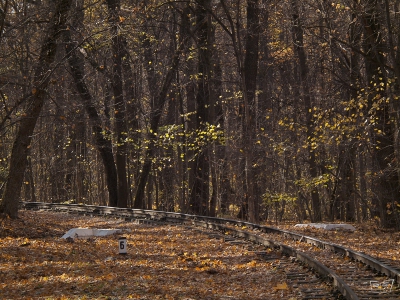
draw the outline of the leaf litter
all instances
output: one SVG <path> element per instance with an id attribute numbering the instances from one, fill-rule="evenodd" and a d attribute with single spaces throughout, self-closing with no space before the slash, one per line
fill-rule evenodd
<path id="1" fill-rule="evenodd" d="M 351 249 L 371 256 L 378 259 L 383 259 L 388 261 L 392 264 L 400 267 L 400 232 L 393 229 L 384 229 L 380 228 L 373 222 L 366 222 L 361 224 L 352 224 L 356 229 L 354 232 L 345 230 L 327 230 L 311 227 L 298 228 L 288 224 L 277 226 L 278 228 L 296 232 L 303 235 L 312 237 L 347 247 Z"/>
<path id="2" fill-rule="evenodd" d="M 256 246 L 227 243 L 211 237 L 204 232 L 182 226 L 138 224 L 117 219 L 83 216 L 45 211 L 21 211 L 19 220 L 4 219 L 0 228 L 0 299 L 7 299 L 187 299 L 296 299 L 298 292 L 287 283 L 285 271 L 276 267 L 279 258 L 266 261 L 255 254 Z M 122 229 L 122 233 L 113 236 L 66 240 L 59 238 L 72 227 L 93 228 L 109 228 Z M 127 238 L 127 255 L 118 254 L 118 238 L 122 235 Z"/>

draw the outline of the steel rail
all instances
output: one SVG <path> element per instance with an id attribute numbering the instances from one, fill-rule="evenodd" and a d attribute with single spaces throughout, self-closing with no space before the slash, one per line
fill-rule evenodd
<path id="1" fill-rule="evenodd" d="M 234 228 L 234 227 L 245 228 L 266 233 L 281 234 L 288 238 L 308 243 L 321 248 L 330 250 L 355 260 L 359 261 L 381 273 L 400 282 L 400 271 L 377 260 L 370 256 L 333 243 L 322 241 L 318 239 L 293 232 L 272 227 L 236 220 L 187 214 L 172 212 L 138 209 L 124 208 L 76 204 L 68 204 L 33 202 L 21 202 L 21 208 L 32 210 L 39 210 L 43 209 L 48 210 L 79 213 L 88 215 L 109 216 L 123 218 L 128 221 L 139 219 L 143 219 L 173 223 L 189 223 L 206 228 L 223 231 L 228 231 L 237 236 L 262 245 L 273 248 L 279 248 L 282 253 L 289 255 L 306 264 L 312 268 L 322 276 L 326 278 L 330 278 L 339 291 L 346 299 L 355 300 L 359 298 L 351 288 L 333 271 L 309 256 L 288 246 L 278 243 L 256 234 Z"/>
<path id="2" fill-rule="evenodd" d="M 201 226 L 208 228 L 216 229 L 221 231 L 230 232 L 237 236 L 241 237 L 252 242 L 263 245 L 270 248 L 279 248 L 282 253 L 293 257 L 307 265 L 318 273 L 325 278 L 329 278 L 333 280 L 333 284 L 346 299 L 351 300 L 358 300 L 359 298 L 356 294 L 335 272 L 316 260 L 304 253 L 296 250 L 291 247 L 267 239 L 256 234 L 241 230 L 234 229 L 220 224 L 206 222 L 194 221 L 194 225 Z"/>

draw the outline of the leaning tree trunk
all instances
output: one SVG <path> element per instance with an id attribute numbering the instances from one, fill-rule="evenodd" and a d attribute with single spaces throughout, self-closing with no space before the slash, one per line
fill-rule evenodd
<path id="1" fill-rule="evenodd" d="M 144 162 L 142 167 L 142 171 L 138 179 L 138 183 L 134 201 L 134 208 L 144 208 L 144 197 L 145 189 L 147 182 L 151 169 L 154 150 L 155 146 L 154 143 L 155 141 L 160 119 L 165 105 L 170 88 L 172 82 L 179 65 L 180 56 L 187 42 L 187 38 L 179 44 L 178 48 L 175 53 L 170 66 L 164 79 L 163 83 L 159 92 L 156 96 L 154 100 L 154 105 L 150 114 L 150 139 L 148 148 L 145 154 Z"/>
<path id="2" fill-rule="evenodd" d="M 88 116 L 92 124 L 97 148 L 101 155 L 106 174 L 107 185 L 109 197 L 109 206 L 117 206 L 118 202 L 117 175 L 112 148 L 112 144 L 110 140 L 103 136 L 103 129 L 101 125 L 101 119 L 97 111 L 91 94 L 85 80 L 84 62 L 77 52 L 77 46 L 76 42 L 72 41 L 71 34 L 71 30 L 66 30 L 65 35 L 66 49 L 72 76 L 77 90 L 80 96 Z"/>
<path id="3" fill-rule="evenodd" d="M 42 45 L 35 72 L 32 93 L 27 101 L 27 109 L 21 122 L 13 145 L 8 176 L 2 202 L 0 207 L 0 211 L 12 218 L 18 218 L 18 205 L 27 162 L 27 157 L 30 150 L 32 138 L 36 123 L 45 102 L 46 94 L 46 89 L 50 79 L 52 64 L 54 61 L 57 49 L 57 40 L 63 31 L 67 20 L 67 16 L 71 6 L 72 0 L 61 0 L 57 2 L 54 14 L 49 23 L 48 31 Z"/>

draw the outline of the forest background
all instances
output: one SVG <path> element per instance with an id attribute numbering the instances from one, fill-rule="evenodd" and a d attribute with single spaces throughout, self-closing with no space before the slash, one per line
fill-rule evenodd
<path id="1" fill-rule="evenodd" d="M 78 203 L 164 210 L 213 216 L 235 216 L 254 222 L 263 220 L 362 221 L 374 219 L 383 227 L 400 228 L 399 208 L 400 184 L 399 152 L 400 0 L 189 0 L 185 1 L 133 0 L 0 0 L 0 212 L 13 218 L 18 216 L 19 200 L 65 203 Z"/>

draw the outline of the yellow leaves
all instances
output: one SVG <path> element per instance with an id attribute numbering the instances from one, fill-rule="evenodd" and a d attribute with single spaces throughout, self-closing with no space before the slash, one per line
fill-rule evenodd
<path id="1" fill-rule="evenodd" d="M 276 290 L 288 290 L 289 288 L 286 282 L 282 283 L 276 284 L 278 285 L 273 288 Z"/>
<path id="2" fill-rule="evenodd" d="M 346 11 L 350 10 L 350 7 L 348 6 L 342 5 L 344 4 L 332 2 L 331 5 L 331 6 L 337 10 L 340 10 L 338 11 L 343 10 L 341 11 L 346 10 Z"/>
<path id="3" fill-rule="evenodd" d="M 297 200 L 297 196 L 293 194 L 289 193 L 275 193 L 270 191 L 266 191 L 262 196 L 264 203 L 269 204 L 283 202 L 293 202 Z"/>
<path id="4" fill-rule="evenodd" d="M 317 143 L 316 142 L 312 142 L 310 145 L 311 149 L 314 150 L 317 148 Z"/>
<path id="5" fill-rule="evenodd" d="M 256 267 L 257 265 L 257 261 L 253 260 L 251 261 L 247 264 L 249 267 Z"/>
<path id="6" fill-rule="evenodd" d="M 70 276 L 65 273 L 63 273 L 63 274 L 59 276 L 59 280 L 60 278 L 63 282 L 64 281 L 70 278 Z"/>
<path id="7" fill-rule="evenodd" d="M 111 272 L 109 272 L 109 273 L 101 277 L 101 279 L 110 281 L 114 279 L 115 275 Z"/>
<path id="8" fill-rule="evenodd" d="M 238 264 L 239 265 L 235 266 L 235 269 L 240 270 L 246 269 L 247 270 L 254 268 L 255 268 L 259 265 L 258 264 L 256 260 L 252 260 L 246 263 Z"/>
<path id="9" fill-rule="evenodd" d="M 204 270 L 204 266 L 198 266 L 194 269 L 197 271 L 203 271 Z"/>
<path id="10" fill-rule="evenodd" d="M 272 50 L 270 54 L 274 59 L 277 63 L 282 63 L 291 58 L 292 57 L 293 57 L 294 52 L 292 47 L 289 47 L 284 45 L 283 46 L 281 41 L 277 42 L 271 43 L 268 43 L 272 46 Z"/>
<path id="11" fill-rule="evenodd" d="M 31 243 L 28 238 L 25 238 L 23 242 L 18 246 L 22 247 L 26 247 L 31 245 Z"/>

